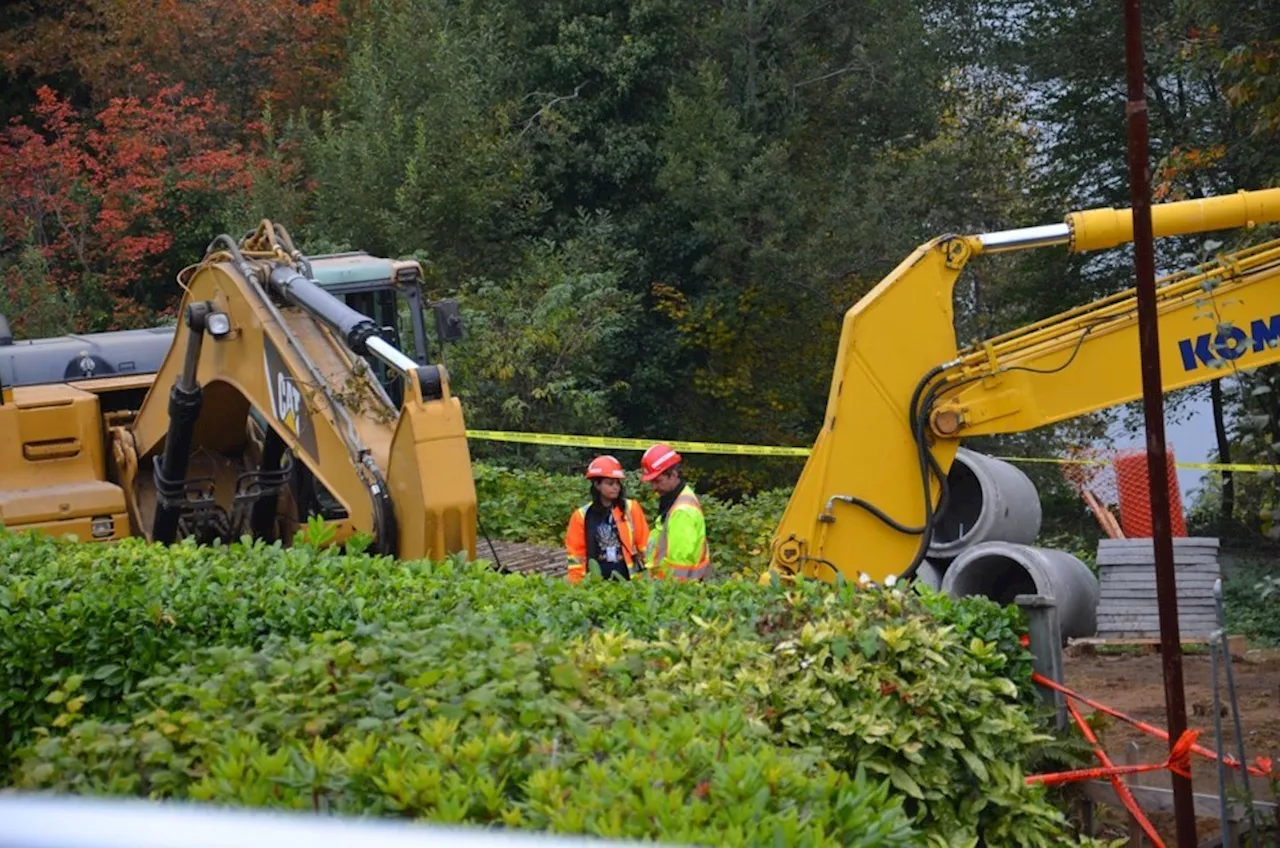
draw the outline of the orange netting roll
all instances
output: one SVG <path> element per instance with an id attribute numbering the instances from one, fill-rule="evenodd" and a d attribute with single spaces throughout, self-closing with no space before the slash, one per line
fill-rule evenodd
<path id="1" fill-rule="evenodd" d="M 1109 534 L 1116 538 L 1148 538 L 1153 537 L 1146 451 L 1142 448 L 1079 448 L 1069 451 L 1070 462 L 1064 468 L 1064 478 L 1088 503 L 1105 527 L 1110 524 Z M 1171 534 L 1176 537 L 1184 537 L 1188 535 L 1172 445 L 1166 447 L 1167 459 L 1167 482 L 1171 516 Z M 1112 515 L 1112 511 L 1119 513 L 1119 522 Z"/>

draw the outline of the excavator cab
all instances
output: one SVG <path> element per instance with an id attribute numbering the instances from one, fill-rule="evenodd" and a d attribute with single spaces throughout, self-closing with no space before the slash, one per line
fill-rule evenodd
<path id="1" fill-rule="evenodd" d="M 398 349 L 411 352 L 418 365 L 428 365 L 429 357 L 425 315 L 426 308 L 435 310 L 437 338 L 443 352 L 444 344 L 456 341 L 462 337 L 460 317 L 454 300 L 425 301 L 419 286 L 420 268 L 416 262 L 391 260 L 372 256 L 362 251 L 311 256 L 310 261 L 316 283 L 355 311 L 372 319 L 383 330 L 383 336 Z M 401 376 L 372 355 L 364 357 L 393 402 L 398 405 L 402 402 L 404 389 Z M 412 346 L 404 343 L 412 338 Z"/>

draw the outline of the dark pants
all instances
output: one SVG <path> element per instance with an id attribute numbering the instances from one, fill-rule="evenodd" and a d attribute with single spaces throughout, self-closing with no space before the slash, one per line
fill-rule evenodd
<path id="1" fill-rule="evenodd" d="M 611 563 L 603 562 L 599 563 L 602 577 L 606 579 L 612 578 L 626 580 L 630 580 L 629 571 L 626 562 L 623 561 L 618 563 Z"/>

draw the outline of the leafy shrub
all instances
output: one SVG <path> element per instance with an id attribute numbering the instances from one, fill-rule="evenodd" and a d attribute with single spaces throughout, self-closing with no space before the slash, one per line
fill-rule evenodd
<path id="1" fill-rule="evenodd" d="M 814 754 L 785 746 L 733 705 L 676 711 L 649 709 L 639 700 L 594 703 L 577 694 L 584 681 L 574 662 L 602 639 L 571 645 L 548 639 L 523 643 L 474 619 L 421 631 L 395 629 L 353 642 L 329 634 L 315 643 L 273 641 L 261 652 L 220 648 L 204 651 L 171 676 L 146 683 L 138 699 L 141 711 L 131 724 L 83 721 L 35 746 L 19 773 L 19 786 L 297 808 L 543 829 L 614 837 L 675 839 L 686 843 L 747 844 L 766 836 L 780 844 L 912 845 L 912 830 L 886 782 L 847 777 Z"/>
<path id="2" fill-rule="evenodd" d="M 1274 555 L 1260 553 L 1239 555 L 1229 558 L 1238 560 L 1229 566 L 1224 563 L 1224 567 L 1229 568 L 1223 581 L 1224 609 L 1230 631 L 1241 634 L 1260 645 L 1280 646 L 1280 576 L 1276 571 Z"/>
<path id="3" fill-rule="evenodd" d="M 544 581 L 536 591 L 522 591 L 529 581 L 512 575 L 509 591 L 494 591 L 500 576 L 454 563 L 407 562 L 300 547 L 284 549 L 259 542 L 207 548 L 185 543 L 167 548 L 131 538 L 108 546 L 62 542 L 31 534 L 0 532 L 0 654 L 4 675 L 0 679 L 0 762 L 11 744 L 23 741 L 31 728 L 51 721 L 57 712 L 43 700 L 63 678 L 77 670 L 85 675 L 86 709 L 96 715 L 118 715 L 119 698 L 182 649 L 221 644 L 258 647 L 271 635 L 303 637 L 330 629 L 352 636 L 371 623 L 417 619 L 428 623 L 470 613 L 487 615 L 495 626 L 527 626 L 566 636 L 610 623 L 650 636 L 660 626 L 688 621 L 691 613 L 741 615 L 745 621 L 769 599 L 738 584 L 712 594 L 656 592 L 643 599 L 613 593 L 571 592 L 565 581 Z"/>
<path id="4" fill-rule="evenodd" d="M 1028 656 L 1018 643 L 1018 613 L 984 600 L 814 584 L 608 582 L 592 577 L 584 584 L 508 575 L 456 561 L 406 563 L 337 551 L 246 544 L 209 548 L 144 544 L 82 545 L 0 533 L 3 679 L 0 706 L 18 786 L 357 811 L 600 834 L 725 843 L 771 839 L 790 843 L 905 844 L 1050 844 L 1065 831 L 1061 814 L 1021 778 L 1027 759 L 1047 740 L 1032 717 Z"/>

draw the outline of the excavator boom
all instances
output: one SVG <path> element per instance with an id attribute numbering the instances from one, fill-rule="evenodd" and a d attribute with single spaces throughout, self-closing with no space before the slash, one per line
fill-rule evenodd
<path id="1" fill-rule="evenodd" d="M 1074 252 L 1108 249 L 1132 240 L 1132 212 L 1107 208 L 1070 213 L 1062 224 L 970 236 L 942 236 L 920 246 L 845 314 L 823 425 L 773 539 L 771 570 L 825 579 L 888 581 L 914 576 L 950 506 L 946 481 L 965 437 L 1024 431 L 1126 402 L 1141 396 L 1136 299 L 1133 289 L 1068 311 L 961 351 L 957 346 L 953 310 L 954 282 L 972 259 L 984 255 L 1063 244 Z M 1280 247 L 1279 239 L 1160 280 L 1158 293 L 1162 375 L 1166 391 L 1221 377 L 1225 366 L 1247 368 L 1280 361 Z M 1152 208 L 1153 233 L 1156 238 L 1248 226 L 1280 220 L 1280 188 L 1157 205 Z"/>
<path id="2" fill-rule="evenodd" d="M 941 395 L 930 415 L 935 435 L 967 437 L 1021 431 L 1069 419 L 1142 397 L 1138 337 L 1136 291 L 1132 290 L 1067 314 L 1050 323 L 990 340 L 980 349 L 961 357 L 961 363 L 947 371 Z M 1216 379 L 1235 368 L 1250 369 L 1280 361 L 1280 241 L 1273 240 L 1159 281 L 1157 299 L 1163 388 L 1170 391 Z"/>

